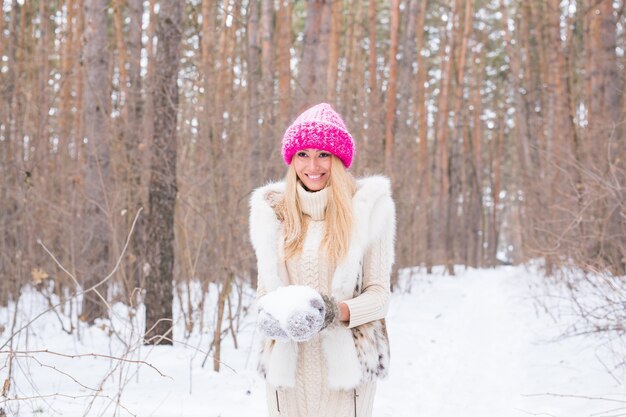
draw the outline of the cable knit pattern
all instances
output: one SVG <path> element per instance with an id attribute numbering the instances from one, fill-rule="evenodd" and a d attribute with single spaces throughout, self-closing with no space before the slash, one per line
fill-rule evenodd
<path id="1" fill-rule="evenodd" d="M 271 417 L 279 416 L 298 417 L 355 417 L 355 390 L 333 390 L 328 387 L 326 367 L 322 365 L 325 361 L 320 334 L 309 340 L 299 344 L 297 365 L 296 384 L 294 388 L 275 388 L 268 384 L 268 404 Z M 324 231 L 324 214 L 329 189 L 314 193 L 308 192 L 299 186 L 298 193 L 303 213 L 311 217 L 301 254 L 286 262 L 290 285 L 307 285 L 322 293 L 328 294 L 331 287 L 333 269 L 320 246 Z M 356 388 L 357 417 L 370 417 L 375 389 L 375 382 L 366 384 Z M 379 279 L 368 280 L 369 289 L 377 285 L 384 287 L 384 278 L 378 275 L 381 271 L 375 268 L 379 261 L 367 261 L 375 266 L 367 273 Z M 362 320 L 367 318 L 366 307 L 362 307 Z M 384 301 L 377 301 L 378 305 L 386 303 L 386 297 Z"/>

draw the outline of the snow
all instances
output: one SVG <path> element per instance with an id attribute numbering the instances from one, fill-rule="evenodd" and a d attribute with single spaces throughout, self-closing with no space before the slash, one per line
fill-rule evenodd
<path id="1" fill-rule="evenodd" d="M 288 285 L 269 292 L 258 301 L 259 311 L 258 323 L 260 328 L 265 329 L 266 334 L 275 339 L 285 339 L 290 338 L 297 342 L 306 341 L 319 332 L 323 325 L 325 313 L 324 302 L 320 294 L 312 288 L 304 285 Z"/>
<path id="2" fill-rule="evenodd" d="M 537 311 L 530 287 L 538 281 L 521 268 L 504 267 L 492 270 L 469 270 L 456 277 L 439 276 L 422 278 L 419 284 L 413 283 L 414 293 L 396 296 L 388 319 L 393 358 L 402 358 L 402 364 L 392 363 L 392 369 L 398 369 L 389 379 L 379 384 L 377 408 L 380 416 L 513 416 L 536 415 L 571 417 L 591 415 L 615 407 L 610 401 L 582 401 L 571 396 L 593 396 L 626 400 L 623 373 L 620 385 L 611 377 L 596 357 L 599 340 L 578 338 L 559 339 L 566 323 L 555 323 L 547 313 Z M 612 352 L 601 352 L 607 355 L 606 361 L 613 361 Z"/>
<path id="3" fill-rule="evenodd" d="M 289 285 L 277 289 L 268 293 L 258 301 L 259 308 L 267 312 L 277 319 L 285 327 L 289 318 L 293 315 L 294 311 L 303 310 L 308 310 L 312 308 L 310 304 L 312 300 L 318 300 L 323 306 L 323 301 L 319 293 L 311 287 L 303 285 Z"/>
<path id="4" fill-rule="evenodd" d="M 459 268 L 456 276 L 446 276 L 437 269 L 432 276 L 417 272 L 393 295 L 387 320 L 391 346 L 391 376 L 379 383 L 374 408 L 375 417 L 488 417 L 545 416 L 570 417 L 623 415 L 626 408 L 625 370 L 614 366 L 621 358 L 614 352 L 617 347 L 596 336 L 561 337 L 574 318 L 564 313 L 565 298 L 546 297 L 545 283 L 534 270 L 521 266 L 481 270 Z M 256 358 L 255 308 L 241 324 L 237 350 L 229 334 L 222 343 L 222 372 L 213 372 L 211 357 L 205 367 L 201 366 L 212 337 L 211 326 L 184 339 L 183 320 L 176 321 L 175 346 L 142 346 L 139 339 L 142 312 L 139 308 L 129 320 L 126 306 L 115 304 L 113 321 L 80 328 L 80 339 L 61 330 L 61 319 L 52 313 L 44 316 L 12 342 L 22 351 L 12 362 L 13 383 L 8 397 L 40 397 L 19 401 L 0 399 L 0 406 L 10 416 L 130 416 L 241 417 L 266 415 L 264 383 L 255 372 Z M 23 325 L 46 307 L 39 294 L 31 290 L 21 298 L 17 326 Z M 0 334 L 0 345 L 4 344 L 10 331 L 12 314 L 11 307 L 0 309 L 0 323 L 7 328 Z M 5 347 L 0 354 L 0 382 L 7 378 L 8 355 Z M 71 358 L 34 350 L 45 350 L 70 355 L 89 354 Z M 108 357 L 126 357 L 127 362 Z M 118 336 L 108 337 L 113 328 Z"/>

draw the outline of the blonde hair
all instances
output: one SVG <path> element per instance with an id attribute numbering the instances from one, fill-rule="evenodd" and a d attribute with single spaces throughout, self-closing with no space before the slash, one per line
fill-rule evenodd
<path id="1" fill-rule="evenodd" d="M 353 223 L 352 207 L 351 202 L 356 189 L 356 183 L 353 177 L 345 168 L 341 160 L 333 155 L 331 162 L 331 173 L 326 187 L 331 187 L 325 214 L 325 228 L 321 246 L 326 252 L 332 262 L 340 261 L 347 255 Z M 285 257 L 289 259 L 301 252 L 308 225 L 309 218 L 302 213 L 299 199 L 297 193 L 298 178 L 293 164 L 291 164 L 286 175 L 286 187 L 282 198 L 278 205 L 279 215 L 283 219 L 284 229 Z"/>

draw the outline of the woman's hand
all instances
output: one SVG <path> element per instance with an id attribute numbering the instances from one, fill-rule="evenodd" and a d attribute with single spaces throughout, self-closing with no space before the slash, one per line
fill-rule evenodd
<path id="1" fill-rule="evenodd" d="M 349 322 L 350 318 L 350 311 L 346 303 L 342 302 L 338 303 L 339 316 L 339 320 L 343 322 Z"/>

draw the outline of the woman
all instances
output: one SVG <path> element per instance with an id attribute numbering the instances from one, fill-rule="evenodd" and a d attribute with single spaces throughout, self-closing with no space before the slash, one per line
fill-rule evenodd
<path id="1" fill-rule="evenodd" d="M 378 176 L 355 180 L 348 172 L 354 153 L 354 142 L 342 119 L 328 104 L 322 103 L 303 112 L 286 131 L 282 143 L 282 155 L 289 168 L 284 182 L 272 183 L 255 190 L 251 199 L 250 234 L 257 258 L 258 276 L 259 327 L 263 338 L 258 369 L 267 381 L 267 400 L 270 416 L 307 417 L 370 417 L 377 379 L 387 375 L 389 348 L 384 318 L 388 308 L 389 280 L 394 253 L 395 213 L 388 179 Z"/>

